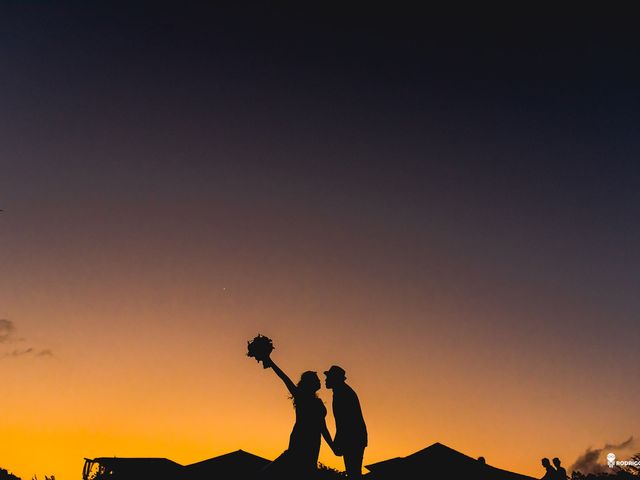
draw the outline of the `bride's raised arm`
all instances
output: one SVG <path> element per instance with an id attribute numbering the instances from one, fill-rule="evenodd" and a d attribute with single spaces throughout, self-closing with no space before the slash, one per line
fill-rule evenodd
<path id="1" fill-rule="evenodd" d="M 292 396 L 296 396 L 297 392 L 297 386 L 293 382 L 273 361 L 269 356 L 263 362 L 266 368 L 270 367 L 283 382 L 291 394 Z"/>

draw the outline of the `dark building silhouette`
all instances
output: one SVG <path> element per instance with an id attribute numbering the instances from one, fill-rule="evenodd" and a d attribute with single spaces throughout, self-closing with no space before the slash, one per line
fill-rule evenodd
<path id="1" fill-rule="evenodd" d="M 365 477 L 371 480 L 397 480 L 415 478 L 435 479 L 446 478 L 453 478 L 481 480 L 534 480 L 531 477 L 490 466 L 485 461 L 477 460 L 439 443 L 434 444 L 409 456 L 394 458 L 366 466 L 371 473 Z"/>
<path id="2" fill-rule="evenodd" d="M 165 458 L 132 458 L 110 457 L 101 457 L 93 459 L 85 459 L 85 463 L 83 471 L 83 479 L 86 480 L 92 479 L 99 480 L 108 478 L 114 480 L 124 480 L 145 478 L 164 479 L 173 479 L 182 478 L 181 474 L 183 467 L 179 464 Z"/>
<path id="3" fill-rule="evenodd" d="M 142 479 L 157 480 L 216 480 L 220 479 L 253 480 L 260 477 L 260 472 L 271 461 L 241 450 L 237 451 L 185 466 L 164 458 L 133 458 L 103 457 L 86 460 L 83 473 L 83 480 L 138 480 Z M 535 480 L 531 477 L 497 468 L 487 464 L 483 457 L 475 459 L 439 443 L 434 444 L 407 457 L 398 457 L 365 466 L 370 472 L 364 478 L 371 480 L 439 479 L 444 478 L 483 480 Z M 338 474 L 334 472 L 330 478 L 337 478 Z"/>
<path id="4" fill-rule="evenodd" d="M 159 480 L 211 480 L 231 478 L 242 480 L 254 477 L 270 461 L 242 450 L 230 453 L 192 464 L 184 466 L 165 458 L 137 458 L 103 457 L 92 459 L 86 459 L 83 471 L 83 480 L 138 480 L 142 479 Z"/>
<path id="5" fill-rule="evenodd" d="M 250 478 L 263 469 L 271 461 L 241 450 L 230 453 L 189 465 L 184 468 L 184 472 L 189 480 L 211 480 L 219 478 Z"/>

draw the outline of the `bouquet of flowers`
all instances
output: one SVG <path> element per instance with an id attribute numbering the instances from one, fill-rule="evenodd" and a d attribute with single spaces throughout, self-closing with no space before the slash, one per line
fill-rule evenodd
<path id="1" fill-rule="evenodd" d="M 259 334 L 252 340 L 247 342 L 248 344 L 248 349 L 247 356 L 255 358 L 257 362 L 263 361 L 263 368 L 268 368 L 268 364 L 265 364 L 265 360 L 269 358 L 270 353 L 274 350 L 274 347 L 271 339 L 265 336 Z"/>

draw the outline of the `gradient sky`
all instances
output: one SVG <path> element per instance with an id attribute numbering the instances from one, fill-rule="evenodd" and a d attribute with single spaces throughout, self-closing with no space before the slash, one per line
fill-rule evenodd
<path id="1" fill-rule="evenodd" d="M 568 467 L 584 450 L 640 434 L 638 406 L 640 243 L 640 113 L 638 49 L 625 35 L 625 26 L 571 19 L 529 23 L 527 15 L 486 23 L 470 12 L 464 17 L 386 12 L 271 11 L 266 7 L 167 6 L 163 3 L 44 2 L 3 2 L 0 11 L 0 302 L 0 466 L 24 477 L 55 473 L 60 480 L 80 478 L 84 456 L 163 456 L 187 464 L 240 448 L 272 459 L 285 449 L 294 418 L 286 390 L 273 374 L 245 357 L 246 341 L 259 332 L 274 338 L 274 357 L 293 378 L 308 369 L 322 371 L 334 363 L 342 365 L 361 400 L 371 436 L 365 464 L 412 452 L 438 441 L 497 466 L 540 477 L 539 458 L 560 456 Z M 323 446 L 320 460 L 333 466 L 342 465 Z"/>

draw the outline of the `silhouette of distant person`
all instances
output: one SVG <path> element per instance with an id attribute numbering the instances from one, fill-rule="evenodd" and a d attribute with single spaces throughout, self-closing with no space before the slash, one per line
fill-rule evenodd
<path id="1" fill-rule="evenodd" d="M 548 458 L 543 458 L 541 461 L 542 466 L 544 467 L 546 471 L 544 475 L 541 479 L 542 480 L 555 480 L 556 478 L 557 472 L 553 466 L 551 464 Z"/>
<path id="2" fill-rule="evenodd" d="M 552 461 L 554 466 L 555 466 L 556 472 L 556 480 L 567 480 L 568 476 L 565 468 L 561 466 L 561 462 L 559 458 L 555 457 Z"/>
<path id="3" fill-rule="evenodd" d="M 349 479 L 361 479 L 364 450 L 368 443 L 368 438 L 366 426 L 357 394 L 346 382 L 346 373 L 344 369 L 334 365 L 329 370 L 324 372 L 326 378 L 325 383 L 326 387 L 333 390 L 333 410 L 336 426 L 336 431 L 333 443 L 333 450 L 336 455 L 343 456 L 346 471 Z"/>
<path id="4" fill-rule="evenodd" d="M 295 410 L 296 419 L 295 424 L 291 433 L 287 450 L 263 469 L 263 478 L 311 478 L 315 475 L 322 435 L 333 450 L 333 442 L 327 428 L 325 420 L 327 409 L 315 393 L 320 389 L 321 385 L 317 372 L 307 371 L 303 373 L 297 385 L 268 357 L 263 361 L 265 368 L 271 368 L 284 383 L 291 394 Z"/>

